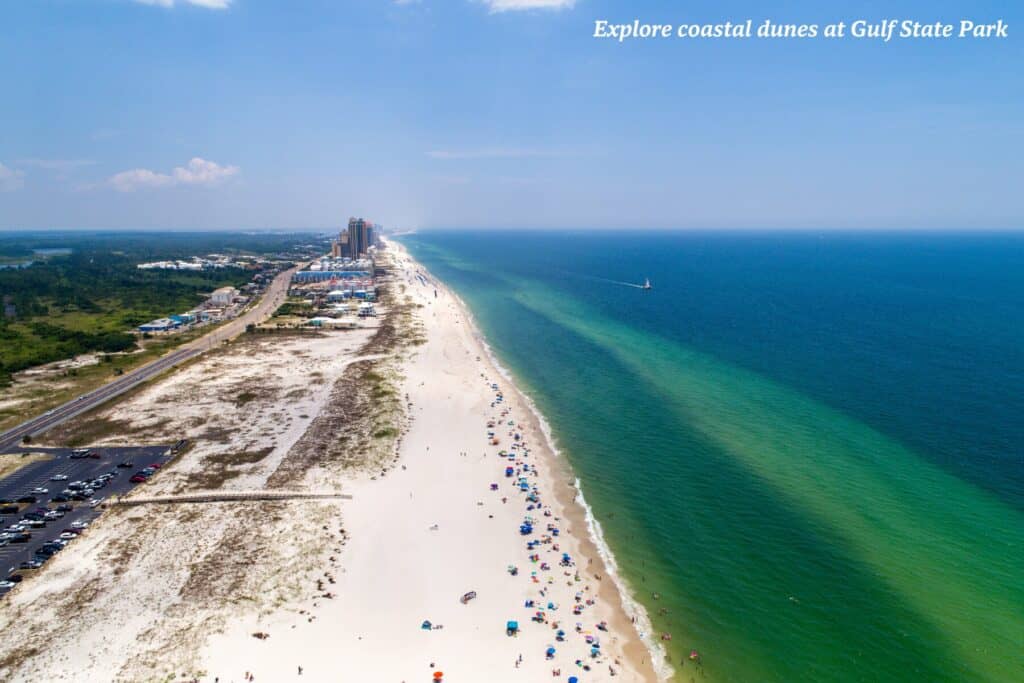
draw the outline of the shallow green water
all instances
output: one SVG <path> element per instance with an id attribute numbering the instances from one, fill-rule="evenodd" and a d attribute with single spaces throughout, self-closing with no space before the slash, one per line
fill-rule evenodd
<path id="1" fill-rule="evenodd" d="M 1007 244 L 972 241 L 948 244 L 931 257 L 935 280 L 920 262 L 923 243 L 900 237 L 838 237 L 823 247 L 798 236 L 643 235 L 623 250 L 615 235 L 433 234 L 404 238 L 414 255 L 464 296 L 497 354 L 536 400 L 568 457 L 633 593 L 647 608 L 657 629 L 673 633 L 670 655 L 680 680 L 741 681 L 1024 681 L 1024 520 L 1020 471 L 1021 331 L 1021 262 L 1005 255 Z M 656 285 L 650 293 L 610 282 L 636 280 L 648 274 Z M 702 668 L 684 661 L 691 647 L 702 652 Z"/>

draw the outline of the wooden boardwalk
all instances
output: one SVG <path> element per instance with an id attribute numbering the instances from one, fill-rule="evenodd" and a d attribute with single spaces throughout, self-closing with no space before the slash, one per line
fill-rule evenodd
<path id="1" fill-rule="evenodd" d="M 338 492 L 322 492 L 278 490 L 220 491 L 203 491 L 165 496 L 152 496 L 120 497 L 109 499 L 105 502 L 109 505 L 131 506 L 153 504 L 211 503 L 222 502 L 247 502 L 288 500 L 351 499 L 351 495 Z"/>

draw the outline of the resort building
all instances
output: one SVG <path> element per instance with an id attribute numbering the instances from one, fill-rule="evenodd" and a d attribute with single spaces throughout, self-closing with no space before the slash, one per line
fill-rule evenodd
<path id="1" fill-rule="evenodd" d="M 209 300 L 215 305 L 230 305 L 233 301 L 234 297 L 237 296 L 238 292 L 234 287 L 223 287 L 214 291 Z"/>

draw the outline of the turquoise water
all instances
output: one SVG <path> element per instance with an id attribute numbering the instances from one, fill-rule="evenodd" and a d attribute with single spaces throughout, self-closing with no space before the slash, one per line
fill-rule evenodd
<path id="1" fill-rule="evenodd" d="M 672 633 L 669 653 L 679 681 L 1024 681 L 1024 237 L 1010 235 L 603 233 L 433 232 L 402 237 L 412 254 L 465 299 L 494 350 L 542 410 L 566 453 L 635 597 L 647 607 L 657 631 Z M 646 277 L 655 285 L 649 293 L 624 284 Z M 684 658 L 693 647 L 703 654 L 699 669 Z"/>

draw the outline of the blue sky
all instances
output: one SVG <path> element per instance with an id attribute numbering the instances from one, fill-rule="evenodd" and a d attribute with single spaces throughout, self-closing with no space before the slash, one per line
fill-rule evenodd
<path id="1" fill-rule="evenodd" d="M 329 228 L 360 214 L 396 227 L 574 227 L 1019 228 L 1024 226 L 1024 101 L 1024 4 L 990 0 L 869 0 L 860 2 L 685 0 L 107 0 L 3 0 L 0 11 L 0 228 Z M 676 40 L 620 43 L 592 39 L 594 19 L 634 20 L 676 24 L 746 20 L 804 23 L 883 19 L 1007 21 L 1009 39 L 928 41 L 742 41 Z"/>

